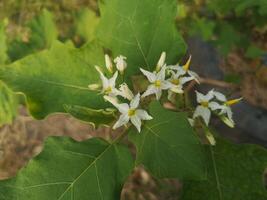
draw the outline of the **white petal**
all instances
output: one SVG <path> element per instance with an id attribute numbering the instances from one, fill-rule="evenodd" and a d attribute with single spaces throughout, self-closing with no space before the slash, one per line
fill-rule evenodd
<path id="1" fill-rule="evenodd" d="M 156 89 L 156 94 L 155 92 L 156 96 L 156 99 L 159 100 L 162 94 L 162 90 L 160 89 Z"/>
<path id="2" fill-rule="evenodd" d="M 180 84 L 182 84 L 182 85 L 194 79 L 193 77 L 182 77 L 184 78 L 180 78 Z"/>
<path id="3" fill-rule="evenodd" d="M 114 96 L 114 97 L 119 95 L 120 96 L 125 97 L 122 95 L 124 95 L 121 91 L 116 88 L 112 88 L 112 92 L 108 95 L 113 96 Z"/>
<path id="4" fill-rule="evenodd" d="M 136 115 L 132 116 L 130 119 L 132 124 L 137 128 L 138 132 L 142 131 L 141 130 L 141 119 Z"/>
<path id="5" fill-rule="evenodd" d="M 170 90 L 175 93 L 181 94 L 184 93 L 184 92 L 181 86 L 180 85 L 176 85 L 174 86 L 170 89 Z"/>
<path id="6" fill-rule="evenodd" d="M 127 124 L 129 121 L 129 116 L 126 114 L 122 114 L 121 116 L 120 114 L 119 120 L 114 124 L 113 129 L 115 129 L 122 126 L 123 125 Z"/>
<path id="7" fill-rule="evenodd" d="M 112 87 L 115 87 L 116 81 L 118 75 L 118 71 L 116 71 L 113 76 L 109 81 L 109 85 Z"/>
<path id="8" fill-rule="evenodd" d="M 214 89 L 210 90 L 205 96 L 205 100 L 207 101 L 210 101 L 214 96 Z"/>
<path id="9" fill-rule="evenodd" d="M 211 110 L 215 111 L 214 110 L 222 109 L 222 106 L 216 102 L 211 102 L 210 101 L 209 106 L 211 109 Z"/>
<path id="10" fill-rule="evenodd" d="M 105 94 L 104 99 L 109 102 L 116 107 L 117 104 L 118 106 L 118 99 L 116 97 L 108 96 L 110 95 L 106 95 Z"/>
<path id="11" fill-rule="evenodd" d="M 124 113 L 128 113 L 129 109 L 129 105 L 126 103 L 121 103 L 123 104 L 117 104 L 115 107 L 120 111 L 118 112 Z"/>
<path id="12" fill-rule="evenodd" d="M 190 124 L 193 128 L 195 121 L 195 120 L 191 118 L 188 118 L 189 125 Z"/>
<path id="13" fill-rule="evenodd" d="M 221 92 L 214 91 L 214 93 L 213 91 L 214 95 L 219 101 L 226 102 L 227 100 L 224 94 L 220 93 Z"/>
<path id="14" fill-rule="evenodd" d="M 227 107 L 226 111 L 227 115 L 227 116 L 229 119 L 230 120 L 233 122 L 233 115 L 232 111 L 230 107 Z"/>
<path id="15" fill-rule="evenodd" d="M 161 87 L 159 87 L 163 90 L 165 90 L 169 89 L 174 85 L 168 81 L 161 81 Z"/>
<path id="16" fill-rule="evenodd" d="M 128 113 L 129 107 L 129 105 L 125 103 L 121 104 L 118 104 L 116 99 L 114 97 L 108 96 L 104 96 L 104 100 L 105 99 L 115 106 L 119 111 L 121 113 Z"/>
<path id="17" fill-rule="evenodd" d="M 152 83 L 156 81 L 156 75 L 153 73 L 148 71 L 141 68 L 140 67 L 141 72 L 146 76 L 150 83 L 151 82 Z"/>
<path id="18" fill-rule="evenodd" d="M 137 110 L 136 111 L 136 115 L 142 120 L 149 120 L 153 119 L 145 110 L 139 109 Z"/>
<path id="19" fill-rule="evenodd" d="M 156 76 L 157 76 L 157 80 L 165 80 L 166 68 L 166 66 L 163 66 L 159 72 L 158 72 Z"/>
<path id="20" fill-rule="evenodd" d="M 197 102 L 199 103 L 203 101 L 204 101 L 205 97 L 203 94 L 197 91 L 194 92 L 196 92 Z"/>
<path id="21" fill-rule="evenodd" d="M 195 81 L 200 84 L 199 80 L 200 78 L 198 74 L 194 72 L 189 70 L 188 73 L 188 74 L 195 79 L 193 80 L 197 80 Z"/>
<path id="22" fill-rule="evenodd" d="M 130 108 L 132 109 L 136 109 L 139 105 L 140 99 L 140 94 L 139 93 L 131 100 L 130 104 Z"/>
<path id="23" fill-rule="evenodd" d="M 193 117 L 194 119 L 199 116 L 201 116 L 203 119 L 206 125 L 210 124 L 209 123 L 210 118 L 211 114 L 211 111 L 209 109 L 202 106 L 198 106 L 195 111 L 193 115 Z"/>
<path id="24" fill-rule="evenodd" d="M 154 85 L 149 85 L 151 86 L 148 86 L 147 90 L 143 93 L 141 97 L 145 97 L 151 95 L 151 94 L 155 94 L 157 91 L 157 90 Z"/>
<path id="25" fill-rule="evenodd" d="M 180 65 L 178 68 L 177 66 L 177 70 L 176 68 L 177 72 L 176 75 L 179 76 L 185 75 L 186 73 L 186 72 Z"/>
<path id="26" fill-rule="evenodd" d="M 109 80 L 105 77 L 100 68 L 101 67 L 95 66 L 95 69 L 99 72 L 101 81 L 102 81 L 102 85 L 104 89 L 108 87 L 109 85 Z"/>

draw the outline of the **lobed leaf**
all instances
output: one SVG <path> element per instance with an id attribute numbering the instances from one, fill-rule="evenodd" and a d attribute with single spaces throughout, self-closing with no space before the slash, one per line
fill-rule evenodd
<path id="1" fill-rule="evenodd" d="M 46 142 L 43 152 L 31 161 L 25 168 L 21 170 L 17 176 L 11 179 L 0 182 L 0 199 L 11 200 L 17 199 L 22 200 L 89 200 L 116 200 L 120 199 L 120 193 L 124 182 L 126 178 L 130 173 L 133 168 L 133 162 L 132 157 L 128 149 L 121 145 L 111 144 L 99 138 L 90 139 L 83 142 L 76 142 L 71 139 L 62 137 L 60 138 L 50 137 Z"/>
<path id="2" fill-rule="evenodd" d="M 27 25 L 30 30 L 29 38 L 25 41 L 25 39 L 19 38 L 18 38 L 11 42 L 8 51 L 9 57 L 10 55 L 11 60 L 17 60 L 35 52 L 40 50 L 49 48 L 52 44 L 57 38 L 58 37 L 58 33 L 56 25 L 53 19 L 53 14 L 47 10 L 45 8 L 41 13 L 31 20 Z"/>
<path id="3" fill-rule="evenodd" d="M 32 115 L 38 119 L 41 119 L 51 113 L 58 112 L 66 112 L 63 105 L 78 106 L 87 107 L 93 109 L 102 109 L 106 107 L 103 97 L 96 91 L 90 91 L 87 86 L 94 83 L 100 83 L 99 75 L 93 66 L 103 62 L 103 54 L 102 49 L 97 43 L 93 43 L 81 49 L 72 48 L 57 41 L 50 49 L 36 54 L 31 55 L 0 69 L 0 77 L 10 88 L 16 92 L 23 92 L 26 96 L 28 107 Z"/>
<path id="4" fill-rule="evenodd" d="M 157 102 L 153 102 L 150 107 L 150 114 L 153 116 L 153 120 L 148 121 L 144 126 L 140 134 L 134 131 L 130 132 L 129 138 L 135 145 L 137 149 L 136 165 L 142 164 L 155 176 L 161 178 L 199 179 L 205 178 L 204 154 L 200 144 L 193 130 L 189 124 L 185 113 L 169 111 L 165 109 Z"/>

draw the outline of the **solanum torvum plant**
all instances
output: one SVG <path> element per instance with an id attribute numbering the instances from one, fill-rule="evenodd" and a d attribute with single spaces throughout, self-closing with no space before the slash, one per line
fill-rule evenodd
<path id="1" fill-rule="evenodd" d="M 0 68 L 0 78 L 11 89 L 25 96 L 27 108 L 32 116 L 39 120 L 58 112 L 65 113 L 92 125 L 96 128 L 103 125 L 115 130 L 116 137 L 108 140 L 98 137 L 79 142 L 67 137 L 49 137 L 46 141 L 42 152 L 34 158 L 14 177 L 0 182 L 0 200 L 116 200 L 121 199 L 121 192 L 123 185 L 135 167 L 142 166 L 155 178 L 176 178 L 183 182 L 183 188 L 180 199 L 191 200 L 222 200 L 243 199 L 267 199 L 267 195 L 261 180 L 267 161 L 266 150 L 255 145 L 236 145 L 223 139 L 211 130 L 210 117 L 217 118 L 230 127 L 234 127 L 234 117 L 231 106 L 239 103 L 242 98 L 229 98 L 215 89 L 203 94 L 195 87 L 190 94 L 186 87 L 194 82 L 200 84 L 200 76 L 190 69 L 190 62 L 194 57 L 189 56 L 186 62 L 181 62 L 181 58 L 185 56 L 186 45 L 175 25 L 175 17 L 177 13 L 177 0 L 104 0 L 99 3 L 100 12 L 99 23 L 95 28 L 93 40 L 78 48 L 57 41 L 48 49 L 28 56 Z M 130 150 L 129 143 L 135 147 Z"/>

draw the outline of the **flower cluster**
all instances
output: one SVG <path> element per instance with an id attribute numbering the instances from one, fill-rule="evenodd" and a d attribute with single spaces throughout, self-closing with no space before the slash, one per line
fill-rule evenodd
<path id="1" fill-rule="evenodd" d="M 197 118 L 198 116 L 202 117 L 206 125 L 208 125 L 210 120 L 211 112 L 213 111 L 221 117 L 230 127 L 234 127 L 234 122 L 232 116 L 233 114 L 231 110 L 230 106 L 235 104 L 239 102 L 242 98 L 235 99 L 231 100 L 227 100 L 225 96 L 223 94 L 212 89 L 205 95 L 196 91 L 197 101 L 199 104 L 196 109 L 193 115 L 193 119 Z"/>
<path id="2" fill-rule="evenodd" d="M 103 73 L 100 67 L 96 66 L 96 70 L 99 72 L 102 83 L 102 88 L 101 92 L 104 96 L 104 99 L 111 103 L 115 107 L 116 107 L 121 114 L 117 122 L 114 124 L 113 129 L 115 129 L 127 124 L 130 121 L 136 128 L 140 133 L 141 129 L 141 120 L 150 120 L 153 118 L 144 110 L 139 108 L 140 106 L 140 95 L 139 93 L 135 95 L 133 93 L 129 88 L 127 84 L 123 83 L 119 85 L 119 89 L 116 88 L 116 80 L 118 76 L 118 71 L 123 74 L 127 66 L 126 57 L 122 56 L 121 55 L 114 59 L 116 65 L 117 71 L 113 73 L 113 64 L 109 56 L 105 55 L 106 68 L 107 68 L 109 72 L 113 74 L 111 78 L 107 78 Z M 129 103 L 119 103 L 118 97 L 120 96 L 129 101 Z"/>
<path id="3" fill-rule="evenodd" d="M 167 91 L 169 100 L 173 94 L 180 94 L 184 93 L 184 85 L 193 80 L 199 83 L 199 76 L 194 72 L 189 69 L 191 60 L 191 55 L 184 65 L 171 65 L 167 66 L 165 62 L 167 53 L 163 52 L 154 70 L 152 71 L 148 71 L 140 67 L 140 70 L 150 83 L 141 96 L 140 93 L 135 94 L 131 91 L 126 83 L 121 83 L 117 89 L 116 84 L 116 80 L 119 74 L 122 75 L 127 67 L 126 57 L 121 55 L 115 58 L 113 63 L 109 56 L 105 54 L 105 59 L 106 67 L 112 75 L 110 79 L 106 77 L 100 67 L 96 66 L 96 70 L 99 72 L 102 83 L 102 88 L 101 92 L 104 96 L 104 99 L 109 102 L 115 107 L 116 107 L 121 114 L 118 120 L 113 127 L 115 129 L 131 122 L 136 127 L 139 132 L 141 131 L 141 120 L 150 120 L 153 118 L 144 110 L 139 108 L 140 106 L 140 101 L 144 98 L 154 94 L 157 100 L 161 98 L 163 91 Z M 228 123 L 228 125 L 233 126 L 234 124 L 232 117 L 232 112 L 230 106 L 240 101 L 242 99 L 227 100 L 225 96 L 213 89 L 205 95 L 196 91 L 198 105 L 193 115 L 193 119 L 189 119 L 192 125 L 197 117 L 201 117 L 207 126 L 210 120 L 211 112 L 213 112 L 219 116 L 220 116 L 223 121 Z M 129 101 L 129 103 L 120 103 L 120 96 Z M 98 84 L 93 84 L 88 87 L 91 89 L 96 89 Z M 116 71 L 114 72 L 113 64 L 116 64 Z"/>

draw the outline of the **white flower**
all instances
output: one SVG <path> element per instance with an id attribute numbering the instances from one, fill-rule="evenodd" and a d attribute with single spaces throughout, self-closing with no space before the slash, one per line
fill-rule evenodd
<path id="1" fill-rule="evenodd" d="M 120 85 L 119 90 L 120 90 L 123 97 L 129 100 L 129 101 L 133 99 L 134 96 L 132 92 L 129 88 L 127 84 L 125 83 L 124 83 Z"/>
<path id="2" fill-rule="evenodd" d="M 231 106 L 237 103 L 243 99 L 241 98 L 240 98 L 229 100 L 226 99 L 225 95 L 219 92 L 214 91 L 214 95 L 216 98 L 217 99 L 223 103 L 220 107 L 220 111 L 219 115 L 227 114 L 227 118 L 226 119 L 223 115 L 221 119 L 228 125 L 231 127 L 233 127 L 234 126 L 233 115 L 231 108 Z"/>
<path id="3" fill-rule="evenodd" d="M 127 64 L 125 60 L 126 60 L 126 57 L 125 57 L 121 55 L 117 57 L 114 59 L 114 61 L 116 64 L 117 69 L 119 70 L 122 75 L 127 66 Z"/>
<path id="4" fill-rule="evenodd" d="M 193 77 L 183 77 L 179 75 L 181 74 L 177 73 L 174 73 L 172 70 L 171 72 L 172 76 L 168 80 L 171 84 L 170 91 L 176 93 L 181 93 L 185 92 L 183 90 L 183 85 L 188 82 L 194 79 Z"/>
<path id="5" fill-rule="evenodd" d="M 110 57 L 108 56 L 110 55 L 105 54 L 105 63 L 106 67 L 110 73 L 113 73 L 113 65 Z"/>
<path id="6" fill-rule="evenodd" d="M 109 79 L 105 77 L 103 73 L 102 72 L 99 67 L 95 66 L 97 67 L 95 67 L 98 72 L 99 72 L 101 81 L 102 81 L 102 93 L 106 95 L 108 95 L 114 97 L 118 95 L 121 95 L 121 92 L 117 89 L 115 87 L 116 81 L 118 74 L 118 72 L 116 71 L 113 76 L 113 77 Z"/>
<path id="7" fill-rule="evenodd" d="M 165 80 L 165 74 L 166 66 L 163 66 L 159 72 L 152 72 L 154 73 L 145 70 L 141 68 L 140 69 L 142 73 L 146 76 L 150 83 L 152 83 L 152 84 L 148 86 L 147 90 L 142 94 L 142 97 L 144 97 L 148 96 L 152 94 L 156 94 L 156 99 L 159 100 L 162 94 L 162 90 L 166 90 L 170 88 L 172 84 Z"/>
<path id="8" fill-rule="evenodd" d="M 194 119 L 199 116 L 201 116 L 203 119 L 206 125 L 208 125 L 210 120 L 211 112 L 211 110 L 216 110 L 221 108 L 221 105 L 216 102 L 212 101 L 211 101 L 214 97 L 214 90 L 210 90 L 206 95 L 204 95 L 196 91 L 197 98 L 197 102 L 201 105 L 198 105 L 193 115 L 193 117 Z"/>
<path id="9" fill-rule="evenodd" d="M 128 123 L 130 121 L 137 129 L 139 133 L 141 130 L 141 120 L 151 120 L 152 118 L 146 111 L 142 109 L 138 109 L 139 104 L 140 100 L 140 94 L 137 94 L 131 101 L 129 106 L 127 103 L 125 103 L 119 104 L 115 102 L 113 98 L 108 96 L 105 96 L 104 98 L 111 103 L 118 109 L 121 114 L 118 121 L 114 124 L 113 129 L 115 129 L 124 125 Z"/>
<path id="10" fill-rule="evenodd" d="M 198 74 L 190 70 L 189 70 L 191 59 L 191 54 L 185 65 L 181 66 L 178 64 L 173 66 L 169 66 L 170 69 L 175 70 L 177 71 L 177 75 L 178 74 L 181 76 L 183 76 L 187 74 L 191 77 L 198 83 L 201 83 L 199 82 L 199 78 Z"/>
<path id="11" fill-rule="evenodd" d="M 160 69 L 165 65 L 166 56 L 166 52 L 162 52 L 162 53 L 156 67 L 156 70 L 157 72 L 161 70 Z"/>

